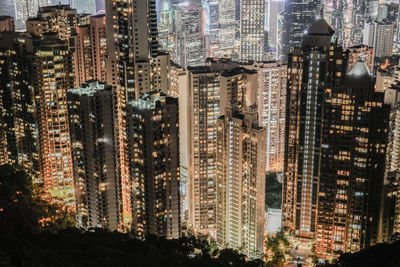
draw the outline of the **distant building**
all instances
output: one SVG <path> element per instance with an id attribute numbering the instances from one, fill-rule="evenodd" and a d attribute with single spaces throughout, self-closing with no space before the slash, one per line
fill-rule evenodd
<path id="1" fill-rule="evenodd" d="M 92 80 L 96 80 L 104 82 L 106 81 L 106 60 L 107 52 L 105 16 L 104 14 L 100 15 L 91 16 L 89 20 L 89 24 L 81 25 L 77 25 L 77 34 L 75 40 L 75 85 L 78 86 L 87 81 Z"/>
<path id="2" fill-rule="evenodd" d="M 365 24 L 364 29 L 364 33 L 363 44 L 375 48 L 375 57 L 384 57 L 391 56 L 393 52 L 394 30 L 394 24 L 387 22 L 370 22 Z"/>
<path id="3" fill-rule="evenodd" d="M 242 60 L 249 60 L 260 61 L 265 60 L 266 55 L 265 46 L 264 32 L 265 20 L 265 0 L 246 0 L 241 2 L 240 8 L 240 54 L 239 58 Z"/>
<path id="4" fill-rule="evenodd" d="M 175 44 L 175 62 L 183 67 L 192 66 L 202 66 L 207 57 L 205 29 L 203 23 L 203 9 L 201 1 L 191 0 L 186 2 L 186 5 L 181 5 L 179 9 L 179 14 L 177 18 L 177 24 Z"/>
<path id="5" fill-rule="evenodd" d="M 7 31 L 15 31 L 15 29 L 14 18 L 9 16 L 0 16 L 0 32 Z"/>

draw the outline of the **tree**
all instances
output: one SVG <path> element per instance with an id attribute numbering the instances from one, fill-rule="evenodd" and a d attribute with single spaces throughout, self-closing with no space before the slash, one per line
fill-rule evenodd
<path id="1" fill-rule="evenodd" d="M 268 235 L 266 243 L 266 248 L 269 253 L 267 251 L 266 258 L 266 265 L 264 266 L 271 267 L 280 267 L 285 265 L 285 254 L 290 245 L 290 244 L 284 232 L 280 230 L 275 236 L 269 235 Z"/>

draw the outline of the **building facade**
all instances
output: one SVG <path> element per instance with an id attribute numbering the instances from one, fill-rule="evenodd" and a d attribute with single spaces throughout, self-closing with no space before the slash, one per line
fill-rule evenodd
<path id="1" fill-rule="evenodd" d="M 265 50 L 265 39 L 264 35 L 265 19 L 265 1 L 261 0 L 245 0 L 241 1 L 240 8 L 240 60 L 248 60 L 261 61 L 265 60 L 266 53 Z"/>
<path id="2" fill-rule="evenodd" d="M 116 160 L 114 156 L 116 152 L 116 147 L 114 141 L 114 104 L 113 93 L 110 87 L 97 81 L 89 81 L 78 88 L 74 89 L 69 89 L 67 93 L 72 152 L 74 176 L 76 190 L 77 222 L 80 227 L 89 228 L 106 228 L 113 231 L 118 229 L 121 217 L 119 203 L 120 205 L 119 193 L 120 185 L 116 175 Z"/>
<path id="3" fill-rule="evenodd" d="M 140 238 L 150 234 L 170 238 L 177 238 L 181 237 L 180 180 L 179 155 L 179 121 L 178 100 L 159 93 L 150 93 L 137 100 L 128 103 L 128 145 L 130 177 L 133 191 L 132 196 L 133 230 Z"/>

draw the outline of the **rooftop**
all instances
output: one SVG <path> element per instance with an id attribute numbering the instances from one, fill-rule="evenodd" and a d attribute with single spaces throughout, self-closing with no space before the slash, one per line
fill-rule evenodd
<path id="1" fill-rule="evenodd" d="M 321 18 L 321 19 L 316 20 L 311 26 L 308 31 L 308 34 L 313 35 L 330 35 L 334 34 L 334 31 L 325 20 Z"/>
<path id="2" fill-rule="evenodd" d="M 81 95 L 85 95 L 92 96 L 97 92 L 104 90 L 109 90 L 112 88 L 104 83 L 100 82 L 96 80 L 91 80 L 93 81 L 88 81 L 83 84 L 82 84 L 80 88 L 73 89 L 69 89 L 68 92 L 71 93 Z"/>

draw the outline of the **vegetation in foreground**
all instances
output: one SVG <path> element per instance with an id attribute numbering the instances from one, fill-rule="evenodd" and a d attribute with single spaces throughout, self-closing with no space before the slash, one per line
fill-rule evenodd
<path id="1" fill-rule="evenodd" d="M 152 236 L 148 236 L 145 241 L 138 240 L 131 234 L 126 234 L 98 229 L 91 231 L 84 231 L 73 227 L 74 223 L 74 215 L 56 204 L 51 204 L 41 198 L 40 186 L 32 184 L 30 177 L 22 171 L 9 166 L 0 166 L 0 266 L 86 266 L 138 266 L 142 267 L 151 266 L 172 266 L 176 267 L 183 266 L 250 266 L 263 266 L 263 261 L 250 261 L 242 254 L 231 249 L 217 250 L 214 244 L 209 245 L 206 241 L 199 241 L 192 237 L 185 237 L 175 240 L 168 240 Z"/>

